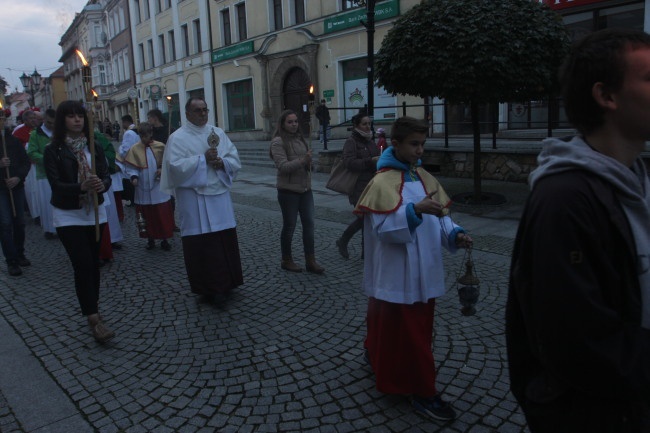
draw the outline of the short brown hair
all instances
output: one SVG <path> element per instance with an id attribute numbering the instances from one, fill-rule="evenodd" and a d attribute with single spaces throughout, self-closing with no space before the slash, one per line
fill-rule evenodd
<path id="1" fill-rule="evenodd" d="M 397 119 L 392 126 L 391 135 L 391 139 L 400 142 L 404 140 L 407 136 L 413 133 L 428 133 L 428 125 L 424 120 L 420 120 L 412 117 L 405 116 Z"/>

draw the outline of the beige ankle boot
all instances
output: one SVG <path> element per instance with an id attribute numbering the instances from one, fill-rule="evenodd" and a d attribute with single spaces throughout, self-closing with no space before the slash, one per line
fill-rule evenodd
<path id="1" fill-rule="evenodd" d="M 88 324 L 91 329 L 93 336 L 98 343 L 103 343 L 109 340 L 115 336 L 115 333 L 105 325 L 98 314 L 93 314 L 88 316 Z"/>
<path id="2" fill-rule="evenodd" d="M 306 267 L 307 271 L 312 273 L 319 274 L 320 274 L 324 273 L 325 269 L 322 267 L 316 262 L 315 255 L 311 254 L 306 256 Z"/>
<path id="3" fill-rule="evenodd" d="M 287 256 L 282 258 L 281 267 L 283 269 L 292 272 L 302 272 L 302 268 L 299 267 L 293 260 L 291 256 Z"/>

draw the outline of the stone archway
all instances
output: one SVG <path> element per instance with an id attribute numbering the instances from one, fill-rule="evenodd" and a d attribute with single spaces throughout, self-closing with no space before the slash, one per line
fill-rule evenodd
<path id="1" fill-rule="evenodd" d="M 308 80 L 312 83 L 317 83 L 316 56 L 319 44 L 310 44 L 297 49 L 266 55 L 258 55 L 257 59 L 263 66 L 264 73 L 268 78 L 268 106 L 263 110 L 270 122 L 269 134 L 274 130 L 276 122 L 287 103 L 285 96 L 286 86 L 290 85 L 292 90 L 298 93 L 305 91 L 305 105 L 307 105 L 309 85 L 306 86 L 306 90 L 300 90 L 301 84 L 291 84 Z M 292 108 L 299 113 L 303 113 L 301 103 L 291 102 Z M 299 70 L 309 78 L 298 79 Z M 306 115 L 304 120 L 308 122 L 310 116 Z M 303 131 L 307 132 L 308 128 L 303 126 Z"/>
<path id="2" fill-rule="evenodd" d="M 308 103 L 309 87 L 313 84 L 307 74 L 303 69 L 297 67 L 290 70 L 285 77 L 282 90 L 283 98 L 283 109 L 290 109 L 296 112 L 298 115 L 300 126 L 303 136 L 309 136 L 311 119 L 308 107 Z"/>

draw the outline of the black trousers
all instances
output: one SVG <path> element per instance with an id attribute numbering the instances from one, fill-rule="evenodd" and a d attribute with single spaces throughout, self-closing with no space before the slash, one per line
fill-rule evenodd
<path id="1" fill-rule="evenodd" d="M 105 224 L 100 224 L 100 237 L 99 242 L 96 241 L 95 226 L 68 226 L 56 228 L 57 234 L 63 245 L 70 259 L 73 268 L 76 294 L 81 308 L 82 314 L 86 316 L 98 313 L 98 305 L 100 281 L 99 256 L 99 250 L 101 242 L 101 234 L 103 233 Z"/>

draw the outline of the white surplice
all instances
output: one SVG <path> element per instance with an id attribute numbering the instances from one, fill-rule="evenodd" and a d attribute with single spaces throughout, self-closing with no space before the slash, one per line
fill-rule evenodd
<path id="1" fill-rule="evenodd" d="M 237 150 L 223 130 L 209 125 L 199 127 L 188 122 L 169 137 L 164 154 L 161 176 L 161 191 L 176 196 L 176 209 L 179 215 L 181 236 L 189 236 L 220 231 L 236 227 L 236 223 L 230 193 L 231 186 L 241 166 Z M 216 170 L 208 165 L 204 153 L 209 149 L 208 138 L 213 131 L 219 137 L 218 154 L 224 163 L 224 168 Z"/>
<path id="2" fill-rule="evenodd" d="M 160 180 L 156 178 L 157 162 L 151 148 L 145 146 L 145 153 L 147 160 L 147 168 L 138 168 L 128 164 L 124 164 L 126 176 L 129 180 L 133 176 L 138 176 L 138 183 L 135 189 L 134 203 L 141 205 L 153 205 L 168 202 L 172 196 L 160 190 Z"/>
<path id="3" fill-rule="evenodd" d="M 446 293 L 442 255 L 442 246 L 454 253 L 457 248 L 450 235 L 460 228 L 448 216 L 440 218 L 432 215 L 422 214 L 423 221 L 412 233 L 408 227 L 406 207 L 410 203 L 417 203 L 425 197 L 425 191 L 421 182 L 405 182 L 402 194 L 403 199 L 398 209 L 390 213 L 366 213 L 364 217 L 364 274 L 363 287 L 366 295 L 389 302 L 403 304 L 412 304 L 416 302 L 426 302 L 430 299 L 442 296 Z"/>

